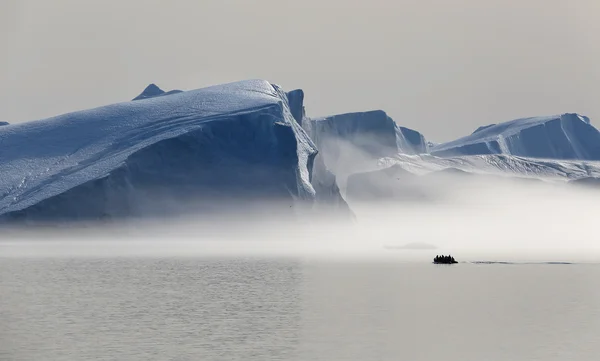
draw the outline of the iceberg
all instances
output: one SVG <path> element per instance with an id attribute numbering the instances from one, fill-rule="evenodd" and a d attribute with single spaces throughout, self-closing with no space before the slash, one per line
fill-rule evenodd
<path id="1" fill-rule="evenodd" d="M 380 158 L 393 156 L 399 153 L 406 154 L 419 154 L 427 152 L 427 144 L 422 134 L 416 131 L 403 127 L 398 126 L 394 120 L 381 110 L 342 114 L 316 118 L 305 118 L 303 126 L 319 150 L 318 161 L 322 161 L 327 169 L 334 173 L 338 180 L 338 184 L 344 193 L 347 177 L 353 173 L 367 171 L 375 169 L 377 162 Z"/>
<path id="2" fill-rule="evenodd" d="M 317 189 L 311 184 L 317 148 L 292 114 L 298 107 L 298 94 L 290 96 L 277 86 L 262 80 L 250 80 L 189 91 L 164 92 L 154 85 L 149 85 L 135 100 L 67 114 L 47 119 L 0 127 L 0 141 L 3 150 L 0 154 L 0 217 L 4 220 L 68 220 L 111 219 L 131 216 L 168 215 L 193 211 L 215 211 L 226 205 L 253 204 L 270 200 L 283 211 L 292 212 L 297 208 L 312 207 L 322 199 L 336 199 L 342 210 L 347 211 L 347 206 L 339 194 L 334 181 L 320 183 Z M 288 99 L 293 99 L 291 108 Z"/>
<path id="3" fill-rule="evenodd" d="M 179 93 L 183 91 L 179 90 L 172 90 L 168 92 L 166 92 L 159 88 L 156 84 L 152 83 L 145 88 L 142 93 L 140 93 L 136 98 L 132 99 L 133 101 L 138 100 L 147 99 L 156 97 L 169 95 Z"/>
<path id="4" fill-rule="evenodd" d="M 409 155 L 397 154 L 396 156 L 383 158 L 378 161 L 378 169 L 364 172 L 358 172 L 348 176 L 345 195 L 351 205 L 357 201 L 388 201 L 421 202 L 444 198 L 446 194 L 463 191 L 467 193 L 486 185 L 511 185 L 516 184 L 523 186 L 562 185 L 566 184 L 596 186 L 600 183 L 600 161 L 556 160 L 520 157 L 500 154 L 450 157 L 444 158 L 426 154 L 420 155 Z"/>
<path id="5" fill-rule="evenodd" d="M 291 113 L 295 120 L 301 125 L 305 117 L 304 98 L 304 93 L 302 89 L 297 89 L 286 93 Z"/>
<path id="6" fill-rule="evenodd" d="M 342 114 L 316 118 L 307 117 L 304 103 L 305 93 L 300 89 L 285 92 L 278 86 L 263 80 L 248 80 L 189 91 L 173 90 L 165 92 L 153 83 L 130 101 L 19 124 L 0 123 L 0 173 L 0 221 L 90 220 L 203 213 L 219 214 L 223 211 L 253 212 L 261 208 L 282 215 L 314 214 L 320 211 L 352 218 L 353 214 L 343 195 L 350 200 L 428 201 L 443 196 L 441 188 L 468 188 L 476 181 L 497 181 L 499 176 L 597 185 L 600 175 L 600 134 L 587 117 L 575 114 L 527 118 L 479 127 L 470 135 L 448 143 L 429 143 L 421 133 L 399 125 L 382 110 Z"/>
<path id="7" fill-rule="evenodd" d="M 590 124 L 589 118 L 578 114 L 570 113 L 560 115 L 517 119 L 512 121 L 480 127 L 470 135 L 451 142 L 434 145 L 431 149 L 431 154 L 444 157 L 471 155 L 501 154 L 532 158 L 537 158 L 575 160 L 600 160 L 600 132 Z"/>
<path id="8" fill-rule="evenodd" d="M 381 158 L 378 163 L 378 170 L 397 165 L 414 174 L 422 175 L 451 168 L 474 174 L 485 174 L 501 176 L 541 179 L 554 182 L 561 182 L 588 177 L 600 177 L 600 162 L 596 161 L 561 160 L 531 158 L 500 154 L 447 157 L 440 157 L 429 155 L 405 155 L 399 154 L 394 157 Z"/>
<path id="9" fill-rule="evenodd" d="M 319 118 L 309 119 L 306 127 L 312 138 L 318 146 L 332 143 L 331 156 L 336 157 L 341 150 L 339 144 L 335 147 L 335 143 L 340 141 L 345 142 L 352 146 L 356 147 L 366 154 L 374 158 L 389 156 L 399 153 L 408 154 L 419 154 L 427 152 L 427 144 L 423 135 L 418 132 L 408 128 L 398 126 L 394 120 L 381 110 L 342 114 Z"/>

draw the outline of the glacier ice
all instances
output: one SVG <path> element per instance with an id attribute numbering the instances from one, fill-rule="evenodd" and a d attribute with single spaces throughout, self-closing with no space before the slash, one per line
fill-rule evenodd
<path id="1" fill-rule="evenodd" d="M 452 194 L 471 193 L 483 185 L 518 185 L 523 186 L 549 184 L 564 184 L 571 172 L 563 173 L 559 165 L 550 163 L 544 165 L 528 163 L 535 160 L 520 159 L 520 169 L 512 171 L 499 166 L 502 162 L 497 158 L 504 157 L 506 162 L 510 163 L 514 160 L 512 156 L 489 155 L 483 156 L 468 156 L 457 158 L 440 158 L 433 156 L 407 156 L 399 155 L 391 159 L 385 159 L 380 162 L 381 169 L 373 171 L 356 173 L 348 177 L 346 192 L 346 199 L 352 203 L 358 201 L 386 201 L 427 202 L 443 200 Z"/>
<path id="2" fill-rule="evenodd" d="M 174 90 L 166 92 L 152 83 L 130 101 L 26 123 L 11 124 L 0 122 L 0 145 L 0 220 L 60 220 L 115 219 L 134 216 L 159 216 L 197 212 L 217 213 L 233 205 L 240 211 L 254 209 L 267 201 L 282 214 L 333 210 L 345 216 L 354 215 L 343 195 L 350 200 L 383 200 L 424 201 L 440 198 L 439 188 L 450 178 L 455 187 L 468 187 L 472 179 L 497 181 L 497 176 L 566 181 L 576 184 L 597 184 L 600 177 L 600 134 L 587 117 L 575 114 L 527 118 L 479 127 L 470 135 L 448 143 L 429 143 L 421 133 L 399 125 L 383 111 L 379 110 L 312 118 L 306 115 L 303 90 L 286 91 L 264 80 L 249 80 L 189 91 Z"/>
<path id="3" fill-rule="evenodd" d="M 374 111 L 342 114 L 319 118 L 308 119 L 307 129 L 312 138 L 318 146 L 324 145 L 338 141 L 346 142 L 359 149 L 366 154 L 375 158 L 390 156 L 397 153 L 412 154 L 427 153 L 427 145 L 423 136 L 419 132 L 403 127 L 398 126 L 384 111 L 376 110 Z M 331 147 L 332 157 L 338 156 L 341 151 L 339 144 Z"/>
<path id="4" fill-rule="evenodd" d="M 522 157 L 501 154 L 447 157 L 440 157 L 427 154 L 421 155 L 407 155 L 399 154 L 393 157 L 381 158 L 378 163 L 379 170 L 394 165 L 400 165 L 405 169 L 413 173 L 420 175 L 449 168 L 455 168 L 466 172 L 516 177 L 537 178 L 545 179 L 549 181 L 563 182 L 567 180 L 589 177 L 600 177 L 600 162 L 596 161 L 562 160 L 543 159 Z"/>
<path id="5" fill-rule="evenodd" d="M 301 125 L 305 116 L 304 99 L 304 93 L 302 89 L 297 89 L 286 93 L 287 98 L 290 110 L 295 120 Z"/>
<path id="6" fill-rule="evenodd" d="M 166 96 L 151 86 L 136 100 L 0 128 L 0 143 L 4 145 L 0 157 L 0 214 L 6 219 L 44 220 L 49 219 L 91 219 L 153 214 L 163 215 L 193 210 L 212 211 L 230 201 L 239 205 L 242 201 L 269 200 L 279 201 L 283 210 L 294 211 L 296 205 L 313 204 L 319 200 L 311 181 L 316 147 L 292 115 L 286 94 L 277 86 L 261 80 L 250 80 L 184 92 L 174 92 Z M 319 189 L 336 195 L 334 184 L 328 184 L 332 189 Z M 340 196 L 340 205 L 346 205 Z"/>
<path id="7" fill-rule="evenodd" d="M 432 147 L 431 154 L 444 157 L 466 155 L 502 154 L 534 158 L 563 159 L 590 160 L 600 160 L 600 132 L 590 124 L 589 118 L 574 113 L 566 113 L 561 115 L 518 119 L 503 123 L 479 127 L 475 132 L 470 135 L 451 142 L 439 144 Z"/>
<path id="8" fill-rule="evenodd" d="M 322 160 L 326 167 L 336 175 L 338 184 L 344 193 L 347 178 L 350 174 L 373 169 L 378 159 L 400 153 L 407 154 L 418 154 L 427 152 L 427 145 L 424 137 L 419 132 L 397 125 L 394 120 L 381 110 L 342 114 L 318 118 L 305 118 L 303 125 L 309 135 L 319 150 L 317 158 Z"/>
<path id="9" fill-rule="evenodd" d="M 156 97 L 169 95 L 179 93 L 183 91 L 179 90 L 173 90 L 166 92 L 159 88 L 156 84 L 152 83 L 147 86 L 138 96 L 131 100 L 139 100 L 152 98 Z"/>

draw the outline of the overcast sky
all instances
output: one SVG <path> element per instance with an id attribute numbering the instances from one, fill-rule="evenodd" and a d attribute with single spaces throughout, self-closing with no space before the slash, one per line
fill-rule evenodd
<path id="1" fill-rule="evenodd" d="M 194 89 L 214 84 L 252 78 L 262 78 L 288 89 L 301 88 L 305 89 L 307 112 L 313 116 L 382 108 L 400 124 L 423 132 L 428 139 L 441 142 L 465 135 L 481 125 L 527 116 L 574 112 L 590 116 L 597 126 L 600 122 L 600 0 L 594 0 L 167 0 L 0 0 L 0 121 L 20 122 L 130 99 L 152 81 L 165 89 Z"/>

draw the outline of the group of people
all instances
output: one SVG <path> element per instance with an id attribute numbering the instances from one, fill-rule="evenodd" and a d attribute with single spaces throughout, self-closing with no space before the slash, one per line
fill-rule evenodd
<path id="1" fill-rule="evenodd" d="M 434 259 L 434 263 L 457 263 L 453 257 L 449 255 L 447 256 L 441 255 L 443 256 L 437 255 Z"/>

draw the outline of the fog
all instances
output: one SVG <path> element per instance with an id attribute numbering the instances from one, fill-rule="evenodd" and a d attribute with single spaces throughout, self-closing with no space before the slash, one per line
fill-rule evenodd
<path id="1" fill-rule="evenodd" d="M 135 221 L 80 227 L 29 228 L 4 230 L 0 243 L 0 254 L 5 257 L 16 256 L 149 256 L 156 257 L 185 256 L 288 257 L 373 259 L 395 259 L 407 261 L 429 262 L 435 254 L 452 253 L 459 261 L 503 261 L 518 260 L 541 261 L 600 261 L 600 248 L 596 236 L 600 194 L 595 190 L 560 184 L 521 183 L 500 181 L 496 184 L 474 180 L 458 188 L 452 179 L 444 179 L 445 189 L 435 188 L 435 194 L 440 198 L 426 202 L 365 202 L 350 204 L 356 216 L 354 220 L 336 218 L 322 214 L 309 218 L 280 217 L 274 212 L 269 214 L 267 205 L 262 216 L 221 214 L 209 218 L 190 216 L 180 219 Z M 437 250 L 396 250 L 388 248 L 416 242 L 437 245 Z"/>
<path id="2" fill-rule="evenodd" d="M 336 175 L 341 194 L 348 203 L 353 214 L 349 215 L 329 207 L 315 207 L 313 203 L 285 198 L 241 198 L 245 193 L 216 199 L 175 196 L 176 186 L 168 183 L 158 196 L 149 189 L 139 189 L 146 197 L 136 201 L 143 212 L 134 217 L 116 217 L 109 221 L 96 222 L 38 223 L 4 226 L 0 241 L 0 257 L 31 256 L 123 257 L 127 256 L 176 257 L 291 257 L 394 260 L 428 262 L 437 254 L 450 253 L 462 261 L 537 261 L 600 262 L 600 244 L 597 240 L 597 216 L 600 212 L 600 187 L 569 184 L 565 179 L 537 178 L 519 178 L 506 173 L 428 172 L 421 170 L 418 175 L 406 172 L 407 176 L 382 173 L 380 182 L 357 185 L 379 191 L 383 196 L 362 198 L 352 197 L 346 186 L 348 175 L 381 169 L 378 157 L 370 153 L 381 142 L 376 136 L 357 133 L 347 140 L 334 137 L 321 137 L 319 146 L 324 150 L 318 155 Z M 411 243 L 434 245 L 434 250 L 396 249 Z"/>
<path id="3" fill-rule="evenodd" d="M 472 169 L 475 173 L 444 167 L 444 172 L 434 171 L 441 166 L 421 158 L 421 170 L 401 173 L 378 172 L 376 182 L 358 183 L 353 186 L 377 192 L 364 198 L 354 196 L 347 187 L 349 176 L 384 169 L 381 156 L 394 151 L 381 146 L 385 133 L 366 133 L 358 131 L 340 138 L 326 133 L 318 139 L 319 159 L 335 174 L 340 193 L 350 207 L 352 215 L 325 204 L 318 204 L 271 192 L 280 189 L 280 181 L 265 170 L 250 184 L 262 184 L 252 188 L 239 177 L 248 177 L 247 168 L 240 167 L 219 175 L 201 165 L 179 175 L 190 184 L 182 188 L 169 177 L 151 186 L 138 185 L 122 194 L 116 188 L 112 198 L 128 198 L 127 208 L 104 209 L 109 216 L 101 221 L 60 222 L 51 220 L 51 213 L 61 213 L 49 203 L 50 221 L 29 217 L 29 223 L 4 224 L 0 240 L 0 256 L 151 256 L 156 257 L 177 256 L 310 257 L 314 258 L 395 259 L 410 261 L 430 261 L 436 254 L 451 253 L 462 261 L 499 260 L 600 261 L 600 244 L 595 236 L 597 229 L 597 216 L 600 212 L 600 187 L 570 184 L 566 178 L 522 178 L 528 174 L 491 173 L 492 168 Z M 235 191 L 227 194 L 214 182 L 200 193 L 203 184 L 197 180 L 211 175 L 235 183 Z M 401 250 L 396 248 L 411 243 L 434 245 L 436 250 Z M 77 197 L 92 197 L 93 189 L 84 187 L 71 202 L 78 203 Z M 455 164 L 468 164 L 467 157 L 455 158 Z M 174 172 L 167 158 L 160 166 Z M 588 164 L 588 173 L 593 173 L 596 165 Z M 68 202 L 57 206 L 69 209 Z M 252 165 L 254 170 L 260 169 L 260 165 Z"/>

